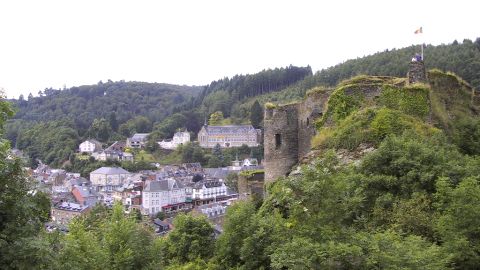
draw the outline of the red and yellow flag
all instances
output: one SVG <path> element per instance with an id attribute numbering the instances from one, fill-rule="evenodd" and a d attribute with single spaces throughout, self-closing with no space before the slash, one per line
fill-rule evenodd
<path id="1" fill-rule="evenodd" d="M 414 34 L 418 34 L 423 33 L 422 28 L 421 26 L 419 29 L 414 32 Z"/>

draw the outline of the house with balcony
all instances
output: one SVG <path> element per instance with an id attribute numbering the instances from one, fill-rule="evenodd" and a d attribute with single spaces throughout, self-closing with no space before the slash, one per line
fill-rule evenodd
<path id="1" fill-rule="evenodd" d="M 203 180 L 199 181 L 193 186 L 192 191 L 192 202 L 194 206 L 197 206 L 223 200 L 228 197 L 229 198 L 227 192 L 227 188 L 224 182 L 215 179 L 213 180 Z"/>

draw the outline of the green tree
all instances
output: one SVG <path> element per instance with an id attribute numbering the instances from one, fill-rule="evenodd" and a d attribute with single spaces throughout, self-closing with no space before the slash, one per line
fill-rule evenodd
<path id="1" fill-rule="evenodd" d="M 212 150 L 212 157 L 216 157 L 221 161 L 223 161 L 223 152 L 221 147 L 219 143 L 217 143 Z"/>
<path id="2" fill-rule="evenodd" d="M 221 124 L 224 119 L 224 117 L 222 111 L 217 111 L 211 115 L 209 121 L 209 125 L 214 126 L 216 126 L 221 125 Z"/>
<path id="3" fill-rule="evenodd" d="M 175 218 L 173 222 L 175 229 L 166 236 L 164 244 L 165 250 L 165 259 L 171 264 L 182 264 L 195 261 L 195 259 L 199 257 L 205 260 L 211 258 L 213 254 L 212 251 L 214 247 L 215 241 L 212 236 L 213 232 L 213 228 L 207 217 L 203 215 L 198 217 L 189 214 L 179 213 Z"/>
<path id="4" fill-rule="evenodd" d="M 0 265 L 6 269 L 15 269 L 20 265 L 24 265 L 24 260 L 33 259 L 32 266 L 38 261 L 34 260 L 35 254 L 30 254 L 28 249 L 32 248 L 33 241 L 43 228 L 44 223 L 49 220 L 50 205 L 50 201 L 47 195 L 36 189 L 34 183 L 32 183 L 25 178 L 22 168 L 23 164 L 20 159 L 14 158 L 7 152 L 10 147 L 10 143 L 3 138 L 3 125 L 9 117 L 13 117 L 15 111 L 13 107 L 3 99 L 4 95 L 3 90 L 0 88 L 0 195 Z"/>
<path id="5" fill-rule="evenodd" d="M 194 161 L 193 159 L 193 155 L 195 150 L 193 144 L 190 142 L 188 142 L 183 145 L 182 154 L 182 162 L 186 163 L 190 163 Z"/>
<path id="6" fill-rule="evenodd" d="M 227 176 L 225 180 L 225 184 L 226 184 L 228 188 L 236 192 L 238 192 L 238 174 L 235 172 L 230 172 Z"/>
<path id="7" fill-rule="evenodd" d="M 263 111 L 257 99 L 253 104 L 250 111 L 250 120 L 253 127 L 258 129 L 259 127 L 260 129 L 260 124 L 263 120 Z"/>
<path id="8" fill-rule="evenodd" d="M 70 232 L 64 244 L 66 246 L 61 250 L 62 258 L 62 262 L 65 267 L 76 269 L 141 269 L 154 262 L 159 258 L 154 256 L 153 251 L 154 240 L 152 234 L 143 225 L 136 223 L 136 215 L 126 215 L 124 206 L 117 202 L 113 207 L 110 213 L 104 218 L 98 221 L 99 226 L 91 230 L 86 219 L 76 219 L 69 226 Z"/>
<path id="9" fill-rule="evenodd" d="M 255 213 L 255 208 L 253 204 L 249 202 L 240 202 L 230 206 L 227 210 L 227 214 L 224 221 L 223 230 L 216 243 L 214 261 L 224 269 L 234 269 L 245 264 L 245 262 L 241 259 L 242 257 L 241 249 L 245 240 L 250 236 L 251 228 L 255 219 L 254 215 Z"/>
<path id="10" fill-rule="evenodd" d="M 218 157 L 214 156 L 213 156 L 209 159 L 208 163 L 208 167 L 213 168 L 218 168 L 222 166 L 222 163 Z"/>
<path id="11" fill-rule="evenodd" d="M 195 147 L 195 149 L 192 156 L 193 160 L 193 162 L 203 163 L 205 158 L 205 155 L 203 150 L 199 147 Z"/>
<path id="12" fill-rule="evenodd" d="M 109 114 L 108 121 L 109 122 L 111 129 L 112 127 L 113 131 L 117 132 L 119 128 L 119 124 L 117 118 L 117 114 L 113 111 Z"/>

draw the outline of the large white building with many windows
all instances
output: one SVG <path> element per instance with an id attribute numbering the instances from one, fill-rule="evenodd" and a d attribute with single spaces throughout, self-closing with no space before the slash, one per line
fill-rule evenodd
<path id="1" fill-rule="evenodd" d="M 200 147 L 205 148 L 212 148 L 218 143 L 221 147 L 225 148 L 232 147 L 239 147 L 245 144 L 250 147 L 254 147 L 259 145 L 262 140 L 262 134 L 260 129 L 256 129 L 250 125 L 226 126 L 212 126 L 204 125 L 198 134 L 198 140 Z"/>
<path id="2" fill-rule="evenodd" d="M 152 215 L 161 212 L 165 212 L 177 210 L 181 209 L 185 207 L 186 191 L 184 186 L 177 180 L 173 180 L 153 181 L 146 181 L 143 191 L 142 202 L 142 214 L 148 214 Z"/>
<path id="3" fill-rule="evenodd" d="M 90 180 L 92 184 L 98 192 L 108 193 L 113 191 L 113 190 L 122 186 L 125 180 L 131 173 L 119 167 L 102 167 L 90 173 Z"/>

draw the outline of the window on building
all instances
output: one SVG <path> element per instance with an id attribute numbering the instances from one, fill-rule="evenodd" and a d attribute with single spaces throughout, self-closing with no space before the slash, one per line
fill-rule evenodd
<path id="1" fill-rule="evenodd" d="M 276 149 L 278 149 L 281 145 L 282 141 L 281 143 L 281 134 L 275 134 Z"/>

